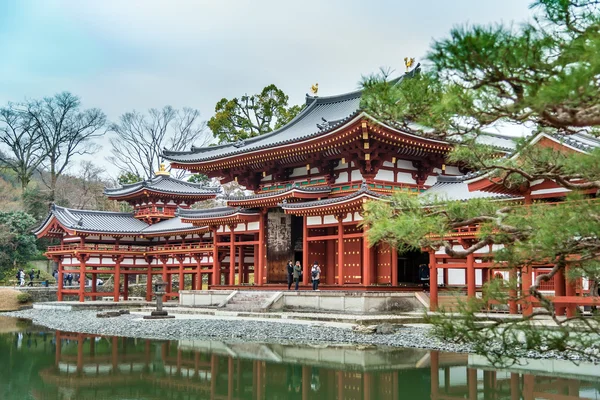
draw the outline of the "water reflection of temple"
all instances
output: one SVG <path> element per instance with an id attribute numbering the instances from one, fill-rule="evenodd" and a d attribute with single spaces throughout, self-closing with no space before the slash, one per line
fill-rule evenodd
<path id="1" fill-rule="evenodd" d="M 284 345 L 198 341 L 155 341 L 57 332 L 55 365 L 39 372 L 46 387 L 58 387 L 36 395 L 37 399 L 112 399 L 133 398 L 156 399 L 290 399 L 424 399 L 441 400 L 468 399 L 559 399 L 600 398 L 598 383 L 562 378 L 553 378 L 513 372 L 503 372 L 469 366 L 466 355 L 432 352 L 416 349 L 392 349 L 314 346 L 303 347 Z"/>

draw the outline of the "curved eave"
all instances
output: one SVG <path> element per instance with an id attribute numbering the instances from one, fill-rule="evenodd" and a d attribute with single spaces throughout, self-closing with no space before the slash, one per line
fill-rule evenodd
<path id="1" fill-rule="evenodd" d="M 143 187 L 133 192 L 125 194 L 115 195 L 105 193 L 108 199 L 113 200 L 121 201 L 130 200 L 144 196 L 156 195 L 161 196 L 169 196 L 172 198 L 180 198 L 185 199 L 198 200 L 198 201 L 216 198 L 217 193 L 186 193 L 174 192 L 162 190 L 158 190 L 146 187 Z"/>
<path id="2" fill-rule="evenodd" d="M 196 226 L 189 228 L 191 227 L 176 229 L 167 229 L 159 231 L 153 231 L 148 233 L 143 230 L 139 235 L 145 238 L 154 237 L 162 237 L 168 234 L 179 234 L 183 233 L 188 234 L 202 234 L 208 232 L 211 228 L 208 226 L 203 226 L 197 227 Z"/>
<path id="3" fill-rule="evenodd" d="M 293 199 L 318 199 L 327 197 L 331 190 L 330 186 L 319 190 L 304 190 L 301 188 L 293 188 L 286 190 L 252 196 L 250 196 L 246 199 L 238 199 L 226 200 L 228 206 L 236 206 L 248 208 L 255 208 L 269 206 L 276 206 L 284 200 Z"/>
<path id="4" fill-rule="evenodd" d="M 57 224 L 61 228 L 63 232 L 69 234 L 73 235 L 74 231 L 70 229 L 62 223 L 60 221 L 52 212 L 49 212 L 45 219 L 40 226 L 31 232 L 38 238 L 47 237 L 60 237 L 65 236 L 57 231 L 51 231 Z"/>
<path id="5" fill-rule="evenodd" d="M 318 201 L 289 204 L 279 204 L 286 214 L 303 215 L 334 215 L 338 213 L 345 213 L 357 211 L 361 211 L 365 202 L 372 200 L 387 201 L 387 196 L 382 196 L 369 191 L 358 194 L 337 198 L 337 201 L 328 201 L 331 200 L 335 200 L 336 198 L 330 199 L 325 203 Z"/>
<path id="6" fill-rule="evenodd" d="M 198 227 L 198 225 L 205 226 L 213 226 L 228 225 L 246 222 L 254 222 L 260 220 L 260 213 L 258 212 L 237 211 L 231 214 L 216 216 L 212 216 L 208 215 L 204 217 L 187 217 L 181 216 L 181 221 L 185 223 L 191 223 Z"/>

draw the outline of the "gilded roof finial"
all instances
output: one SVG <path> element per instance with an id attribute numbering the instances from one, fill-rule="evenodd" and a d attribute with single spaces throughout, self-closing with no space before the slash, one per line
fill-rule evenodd
<path id="1" fill-rule="evenodd" d="M 412 66 L 414 64 L 415 60 L 414 58 L 405 57 L 404 60 L 404 61 L 406 68 L 406 72 L 408 72 Z"/>
<path id="2" fill-rule="evenodd" d="M 158 176 L 170 176 L 170 172 L 166 170 L 165 164 L 163 163 L 161 163 L 158 171 L 155 172 L 155 175 Z"/>
<path id="3" fill-rule="evenodd" d="M 315 84 L 311 86 L 311 91 L 314 97 L 315 96 L 316 96 L 318 92 L 318 83 L 315 83 Z"/>

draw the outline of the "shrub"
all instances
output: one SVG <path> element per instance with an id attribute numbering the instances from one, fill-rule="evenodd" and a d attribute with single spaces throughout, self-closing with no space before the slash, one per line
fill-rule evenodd
<path id="1" fill-rule="evenodd" d="M 21 294 L 17 295 L 17 301 L 22 304 L 28 303 L 33 301 L 33 298 L 31 294 L 27 293 L 19 293 Z"/>

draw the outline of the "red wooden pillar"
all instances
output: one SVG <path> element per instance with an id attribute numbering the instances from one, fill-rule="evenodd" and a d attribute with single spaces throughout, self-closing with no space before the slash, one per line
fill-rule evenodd
<path id="1" fill-rule="evenodd" d="M 147 273 L 146 292 L 146 301 L 151 301 L 152 299 L 153 290 L 152 279 L 152 261 L 147 261 L 149 265 Z"/>
<path id="2" fill-rule="evenodd" d="M 362 247 L 362 276 L 362 281 L 363 285 L 368 286 L 372 285 L 371 254 L 371 249 L 369 246 L 367 235 L 368 231 L 368 227 L 365 225 L 363 226 Z"/>
<path id="3" fill-rule="evenodd" d="M 244 283 L 248 283 L 246 278 L 245 259 L 245 253 L 243 245 L 240 245 L 239 248 L 239 282 L 240 284 Z"/>
<path id="4" fill-rule="evenodd" d="M 398 255 L 397 248 L 392 246 L 391 251 L 391 285 L 394 286 L 398 286 Z"/>
<path id="5" fill-rule="evenodd" d="M 564 296 L 566 292 L 566 286 L 564 269 L 557 272 L 554 276 L 554 289 L 556 297 Z M 556 306 L 556 316 L 564 316 L 566 309 L 564 306 Z"/>
<path id="6" fill-rule="evenodd" d="M 438 307 L 438 281 L 437 262 L 435 254 L 435 251 L 431 250 L 429 252 L 430 278 L 430 311 L 437 311 Z"/>
<path id="7" fill-rule="evenodd" d="M 566 287 L 565 294 L 570 297 L 572 296 L 576 296 L 576 280 L 569 280 L 568 277 L 565 279 L 566 283 Z M 575 317 L 577 308 L 576 305 L 570 305 L 566 307 L 566 314 L 567 318 Z M 567 268 L 567 273 L 566 275 L 568 275 L 568 270 Z"/>
<path id="8" fill-rule="evenodd" d="M 522 311 L 523 315 L 528 316 L 533 313 L 533 306 L 531 303 L 531 297 L 529 293 L 530 288 L 532 284 L 531 268 L 530 264 L 522 267 L 521 275 L 522 283 L 522 294 L 523 300 Z"/>
<path id="9" fill-rule="evenodd" d="M 302 262 L 303 274 L 302 285 L 308 285 L 309 281 L 309 276 L 310 272 L 309 265 L 309 256 L 308 227 L 308 223 L 307 218 L 309 217 L 305 215 L 303 218 L 303 247 Z"/>
<path id="10" fill-rule="evenodd" d="M 195 258 L 197 267 L 196 272 L 195 282 L 195 287 L 191 288 L 197 290 L 202 290 L 202 274 L 201 263 L 203 256 L 202 254 L 198 254 Z"/>
<path id="11" fill-rule="evenodd" d="M 335 284 L 335 240 L 327 240 L 326 243 L 327 260 L 327 264 L 325 267 L 326 272 L 325 281 L 326 284 L 331 285 Z"/>
<path id="12" fill-rule="evenodd" d="M 508 305 L 509 303 L 509 313 L 512 314 L 517 314 L 518 312 L 518 306 L 516 301 L 517 295 L 517 290 L 512 288 L 509 292 L 509 298 L 511 298 L 514 300 L 509 300 Z M 509 272 L 509 279 L 511 283 L 511 285 L 515 285 L 517 282 L 517 270 L 516 268 L 512 268 Z"/>
<path id="13" fill-rule="evenodd" d="M 257 279 L 258 263 L 259 259 L 258 257 L 259 249 L 258 251 L 259 247 L 256 243 L 253 247 L 253 282 L 256 286 Z M 248 281 L 249 283 L 249 279 L 248 277 Z"/>
<path id="14" fill-rule="evenodd" d="M 97 289 L 97 282 L 96 275 L 97 274 L 93 273 L 91 275 L 91 289 L 92 293 L 96 293 Z M 90 296 L 92 301 L 96 300 L 96 296 L 95 295 L 91 295 L 93 296 Z"/>
<path id="15" fill-rule="evenodd" d="M 235 285 L 235 260 L 236 256 L 235 247 L 235 238 L 234 227 L 235 226 L 231 225 L 229 226 L 230 232 L 230 251 L 229 255 L 230 259 L 229 278 L 229 285 Z"/>
<path id="16" fill-rule="evenodd" d="M 121 260 L 119 256 L 115 257 L 113 255 L 113 260 L 115 263 L 114 283 L 113 294 L 113 301 L 115 302 L 119 302 L 120 298 L 120 268 Z"/>
<path id="17" fill-rule="evenodd" d="M 258 276 L 257 286 L 262 286 L 264 282 L 264 278 L 263 274 L 265 269 L 266 263 L 266 242 L 265 238 L 267 226 L 266 221 L 266 210 L 261 209 L 261 219 L 259 229 L 259 251 L 258 270 L 258 274 L 254 274 Z"/>
<path id="18" fill-rule="evenodd" d="M 338 261 L 338 285 L 344 285 L 344 269 L 343 265 L 344 261 L 344 246 L 343 235 L 344 231 L 343 224 L 343 218 L 340 216 L 338 216 Z"/>
<path id="19" fill-rule="evenodd" d="M 79 257 L 78 256 L 80 264 L 79 279 L 79 287 L 78 291 L 79 299 L 80 302 L 84 302 L 85 294 L 85 276 L 86 264 L 87 256 L 83 255 Z"/>
<path id="20" fill-rule="evenodd" d="M 218 246 L 217 227 L 212 227 L 213 248 L 213 252 L 212 257 L 213 261 L 212 276 L 211 284 L 214 286 L 219 285 L 221 280 L 220 271 L 220 264 L 218 250 Z"/>
<path id="21" fill-rule="evenodd" d="M 63 268 L 62 257 L 58 257 L 56 258 L 58 274 L 57 279 L 57 300 L 62 302 L 63 298 Z"/>
<path id="22" fill-rule="evenodd" d="M 128 300 L 129 281 L 128 274 L 124 274 L 123 277 L 124 275 L 123 298 L 124 300 Z"/>
<path id="23" fill-rule="evenodd" d="M 468 298 L 474 298 L 476 295 L 476 278 L 474 262 L 474 255 L 470 253 L 467 257 L 467 292 Z"/>

